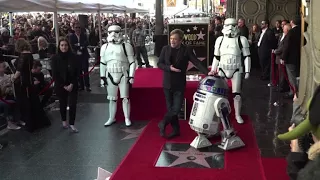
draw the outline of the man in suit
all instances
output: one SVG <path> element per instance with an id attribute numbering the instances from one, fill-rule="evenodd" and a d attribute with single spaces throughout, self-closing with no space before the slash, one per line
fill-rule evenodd
<path id="1" fill-rule="evenodd" d="M 245 23 L 245 20 L 242 18 L 241 17 L 238 21 L 238 27 L 240 31 L 240 36 L 243 36 L 247 38 L 248 40 L 249 36 L 249 30 Z"/>
<path id="2" fill-rule="evenodd" d="M 301 21 L 300 18 L 296 18 L 290 22 L 292 28 L 289 32 L 287 36 L 287 40 L 284 45 L 284 49 L 280 63 L 285 65 L 290 85 L 293 87 L 293 91 L 292 89 L 289 94 L 285 95 L 285 98 L 291 99 L 297 94 L 298 88 L 297 79 L 295 78 L 299 77 L 300 69 L 301 48 L 301 29 L 299 25 Z M 305 40 L 304 45 L 307 44 Z"/>
<path id="3" fill-rule="evenodd" d="M 284 32 L 280 35 L 277 49 L 274 52 L 276 56 L 276 64 L 275 68 L 278 70 L 279 78 L 279 87 L 281 92 L 287 89 L 287 85 L 283 75 L 282 68 L 278 69 L 280 67 L 284 65 L 281 65 L 279 66 L 281 58 L 282 58 L 283 53 L 284 49 L 284 45 L 287 40 L 287 35 L 291 28 L 290 24 L 287 24 L 282 27 L 283 31 Z"/>
<path id="4" fill-rule="evenodd" d="M 86 91 L 91 92 L 90 85 L 88 72 L 89 68 L 89 53 L 87 47 L 89 43 L 86 33 L 81 31 L 81 27 L 79 23 L 75 23 L 74 26 L 74 31 L 76 31 L 69 36 L 70 46 L 71 44 L 73 52 L 78 56 L 80 71 L 80 75 L 85 74 L 87 74 L 79 79 L 79 83 L 80 85 L 79 90 L 83 90 L 86 89 Z"/>
<path id="5" fill-rule="evenodd" d="M 272 30 L 270 29 L 269 28 L 269 21 L 267 20 L 261 22 L 261 29 L 262 31 L 259 38 L 258 45 L 258 52 L 262 74 L 261 79 L 264 80 L 269 80 L 270 76 L 271 58 L 271 53 L 273 49 L 276 49 L 276 39 L 274 34 Z"/>
<path id="6" fill-rule="evenodd" d="M 180 129 L 178 115 L 181 109 L 182 104 L 184 99 L 184 94 L 186 86 L 186 74 L 189 61 L 191 61 L 202 73 L 207 74 L 209 73 L 208 69 L 202 65 L 193 52 L 192 48 L 182 44 L 183 37 L 184 35 L 183 31 L 179 29 L 176 29 L 170 32 L 170 45 L 165 46 L 162 50 L 159 58 L 158 67 L 163 70 L 163 86 L 166 102 L 167 108 L 167 112 L 164 118 L 158 125 L 160 129 L 160 135 L 169 139 L 180 135 Z M 167 136 L 165 134 L 165 129 L 168 124 L 172 124 L 173 132 Z"/>

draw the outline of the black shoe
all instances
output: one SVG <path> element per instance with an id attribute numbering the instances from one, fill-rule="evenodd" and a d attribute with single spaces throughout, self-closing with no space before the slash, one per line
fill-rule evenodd
<path id="1" fill-rule="evenodd" d="M 173 129 L 173 132 L 168 135 L 167 137 L 168 139 L 172 139 L 172 138 L 180 136 L 180 129 L 179 120 L 178 116 L 173 116 L 171 121 L 170 122 L 171 125 Z"/>
<path id="2" fill-rule="evenodd" d="M 146 68 L 152 68 L 154 67 L 150 65 L 146 65 Z"/>
<path id="3" fill-rule="evenodd" d="M 175 130 L 167 136 L 167 139 L 172 139 L 176 137 L 180 136 L 180 131 L 175 131 Z"/>
<path id="4" fill-rule="evenodd" d="M 86 91 L 89 92 L 91 92 L 91 88 L 90 87 L 86 87 Z"/>
<path id="5" fill-rule="evenodd" d="M 165 131 L 166 126 L 164 121 L 162 121 L 158 123 L 158 126 L 160 130 L 160 135 L 161 137 L 165 137 L 166 136 Z"/>

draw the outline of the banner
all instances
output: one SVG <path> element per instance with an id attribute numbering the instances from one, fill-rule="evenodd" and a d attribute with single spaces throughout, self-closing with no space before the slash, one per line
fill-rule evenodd
<path id="1" fill-rule="evenodd" d="M 176 0 L 167 0 L 167 7 L 176 7 Z"/>
<path id="2" fill-rule="evenodd" d="M 184 37 L 183 44 L 184 44 L 192 48 L 193 48 L 194 51 L 197 57 L 202 63 L 203 66 L 208 67 L 209 65 L 209 59 L 208 61 L 209 55 L 209 37 L 208 24 L 193 24 L 189 23 L 191 24 L 169 24 L 168 27 L 168 33 L 170 34 L 171 31 L 175 29 L 181 29 L 184 33 Z M 188 71 L 193 72 L 199 73 L 199 70 L 196 68 L 194 66 L 191 62 L 189 62 L 188 69 Z M 168 35 L 168 40 L 170 45 L 170 35 Z"/>

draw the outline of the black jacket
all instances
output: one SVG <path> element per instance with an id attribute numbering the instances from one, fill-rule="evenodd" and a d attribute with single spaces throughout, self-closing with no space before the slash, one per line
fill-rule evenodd
<path id="1" fill-rule="evenodd" d="M 55 84 L 54 86 L 56 91 L 60 91 L 65 86 L 69 86 L 67 85 L 73 84 L 73 90 L 71 91 L 77 91 L 78 89 L 79 68 L 76 57 L 77 56 L 72 53 L 71 52 L 68 56 L 67 60 L 62 58 L 60 54 L 57 54 L 52 57 L 52 66 L 51 64 L 53 79 L 55 80 Z"/>
<path id="2" fill-rule="evenodd" d="M 163 74 L 163 88 L 169 89 L 180 90 L 184 90 L 186 85 L 186 76 L 187 68 L 190 60 L 203 74 L 208 74 L 208 69 L 201 64 L 201 61 L 199 61 L 193 52 L 192 48 L 189 47 L 184 45 L 181 45 L 180 49 L 178 52 L 177 57 L 177 61 L 173 66 L 176 68 L 181 70 L 181 72 L 172 72 L 170 69 L 171 64 L 172 66 L 171 59 L 171 47 L 172 46 L 168 45 L 163 47 L 159 58 L 158 67 L 164 71 Z"/>

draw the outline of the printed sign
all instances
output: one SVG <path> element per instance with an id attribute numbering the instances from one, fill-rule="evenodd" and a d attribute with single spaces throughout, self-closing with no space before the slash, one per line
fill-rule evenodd
<path id="1" fill-rule="evenodd" d="M 169 34 L 172 30 L 177 29 L 181 29 L 184 33 L 184 37 L 183 44 L 188 45 L 188 46 L 193 48 L 195 53 L 197 57 L 202 63 L 203 66 L 208 67 L 209 65 L 209 60 L 208 62 L 209 54 L 209 39 L 208 24 L 169 24 L 168 27 Z M 190 62 L 189 61 L 188 71 L 193 72 L 199 73 L 199 70 Z M 170 35 L 168 35 L 168 40 L 170 45 Z"/>

